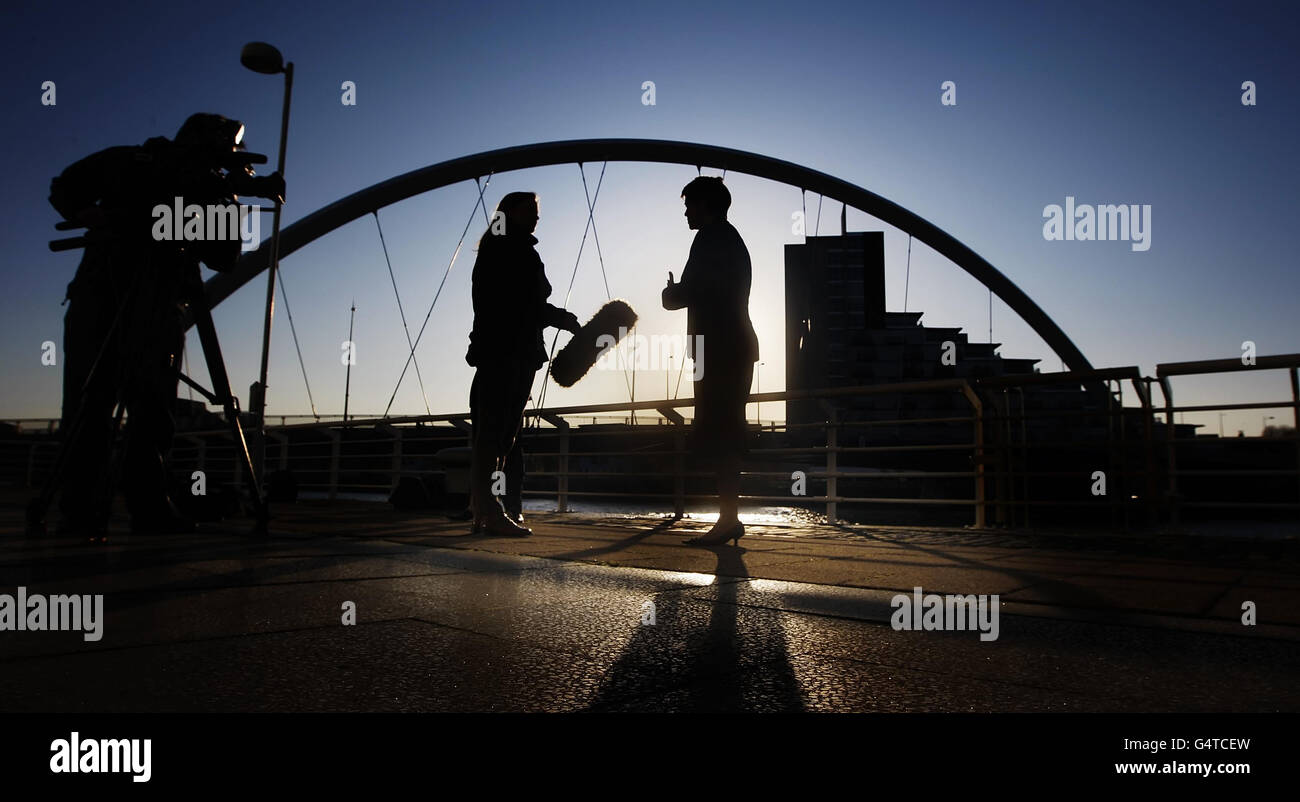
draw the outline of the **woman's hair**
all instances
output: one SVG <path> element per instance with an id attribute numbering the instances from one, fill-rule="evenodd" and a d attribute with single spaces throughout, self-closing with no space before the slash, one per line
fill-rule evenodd
<path id="1" fill-rule="evenodd" d="M 722 179 L 715 176 L 700 176 L 688 183 L 682 190 L 682 197 L 688 202 L 697 204 L 711 211 L 724 221 L 731 203 L 731 196 Z"/>
<path id="2" fill-rule="evenodd" d="M 538 200 L 536 192 L 511 192 L 502 197 L 496 208 L 497 213 L 508 216 L 510 210 L 527 203 L 537 205 Z M 486 238 L 493 235 L 493 225 L 491 221 L 488 227 L 479 239 L 476 248 L 480 247 Z M 495 213 L 492 220 L 495 221 Z"/>

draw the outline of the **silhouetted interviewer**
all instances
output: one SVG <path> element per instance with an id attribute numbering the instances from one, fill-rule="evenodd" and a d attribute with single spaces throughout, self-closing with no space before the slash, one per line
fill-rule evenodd
<path id="1" fill-rule="evenodd" d="M 716 475 L 719 503 L 719 519 L 709 533 L 686 542 L 705 546 L 738 540 L 745 532 L 738 516 L 741 460 L 745 450 L 746 423 L 745 406 L 758 354 L 758 341 L 747 310 L 751 285 L 751 262 L 747 248 L 737 230 L 726 220 L 732 197 L 720 177 L 701 177 L 690 182 L 682 191 L 688 225 L 697 232 L 679 282 L 674 282 L 672 272 L 661 298 L 665 310 L 687 309 L 688 355 L 698 363 L 694 385 L 695 411 L 692 435 L 692 452 L 712 465 Z"/>
<path id="2" fill-rule="evenodd" d="M 536 371 L 547 362 L 542 330 L 549 326 L 576 333 L 581 328 L 576 316 L 547 302 L 552 289 L 535 246 L 538 241 L 533 235 L 540 217 L 537 195 L 527 192 L 508 193 L 500 202 L 492 222 L 480 241 L 472 279 L 474 319 L 466 361 L 476 368 L 470 395 L 473 445 L 471 463 L 470 493 L 475 532 L 481 529 L 490 534 L 526 536 L 532 532 L 522 525 L 522 498 L 523 456 L 518 435 Z M 492 474 L 499 469 L 505 474 L 505 506 L 492 492 Z"/>

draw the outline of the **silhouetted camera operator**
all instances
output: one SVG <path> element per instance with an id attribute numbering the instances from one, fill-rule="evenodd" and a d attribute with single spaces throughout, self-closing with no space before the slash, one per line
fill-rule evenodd
<path id="1" fill-rule="evenodd" d="M 157 136 L 140 145 L 108 148 L 73 164 L 52 182 L 49 201 L 68 222 L 87 227 L 85 254 L 67 291 L 64 339 L 64 390 L 61 431 L 66 452 L 60 490 L 60 533 L 101 536 L 106 530 L 112 491 L 107 470 L 115 429 L 114 410 L 120 400 L 128 414 L 121 482 L 135 533 L 175 533 L 193 531 L 193 524 L 178 513 L 168 494 L 166 464 L 174 429 L 172 415 L 184 342 L 186 294 L 200 290 L 198 262 L 218 271 L 233 269 L 242 248 L 238 195 L 282 199 L 285 184 L 279 173 L 257 178 L 249 166 L 266 158 L 242 152 L 243 123 L 213 114 L 196 114 L 187 119 L 173 140 Z M 234 212 L 233 232 L 227 215 L 221 233 L 204 229 L 217 216 L 164 220 L 163 208 L 181 210 L 190 205 Z"/>

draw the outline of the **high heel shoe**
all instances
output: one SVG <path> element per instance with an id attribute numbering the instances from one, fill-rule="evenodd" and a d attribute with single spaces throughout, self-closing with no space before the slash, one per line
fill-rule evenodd
<path id="1" fill-rule="evenodd" d="M 709 546 L 726 544 L 730 540 L 733 546 L 738 545 L 738 540 L 744 536 L 744 525 L 738 522 L 732 526 L 721 530 L 716 529 L 707 534 L 682 541 L 688 545 Z"/>
<path id="2" fill-rule="evenodd" d="M 503 512 L 498 510 L 495 515 L 491 513 L 480 519 L 476 519 L 471 534 L 483 534 L 493 536 L 528 537 L 532 535 L 532 530 L 518 523 Z"/>

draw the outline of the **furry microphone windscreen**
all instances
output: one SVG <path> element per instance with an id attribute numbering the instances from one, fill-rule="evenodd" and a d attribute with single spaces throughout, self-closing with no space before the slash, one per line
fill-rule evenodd
<path id="1" fill-rule="evenodd" d="M 587 373 L 606 349 L 614 346 L 637 321 L 637 314 L 624 300 L 616 299 L 606 303 L 551 361 L 551 374 L 557 383 L 565 387 L 571 387 Z"/>

